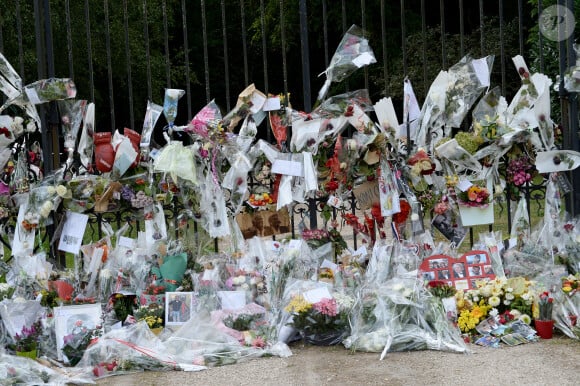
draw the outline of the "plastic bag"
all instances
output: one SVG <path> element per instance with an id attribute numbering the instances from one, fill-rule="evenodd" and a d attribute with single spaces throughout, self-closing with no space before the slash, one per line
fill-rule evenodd
<path id="1" fill-rule="evenodd" d="M 327 93 L 332 82 L 340 82 L 350 75 L 356 70 L 362 67 L 376 62 L 373 51 L 369 44 L 368 40 L 364 36 L 364 31 L 354 24 L 349 29 L 343 37 L 328 67 L 324 73 L 327 78 L 318 95 L 318 100 L 323 100 Z"/>

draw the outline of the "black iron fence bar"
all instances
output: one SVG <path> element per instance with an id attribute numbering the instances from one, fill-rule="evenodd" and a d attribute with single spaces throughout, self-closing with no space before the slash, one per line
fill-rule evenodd
<path id="1" fill-rule="evenodd" d="M 152 100 L 152 73 L 151 68 L 150 47 L 149 32 L 148 19 L 147 4 L 147 0 L 143 0 L 143 17 L 144 33 L 145 55 L 146 70 L 147 86 L 147 94 L 148 100 Z"/>
<path id="2" fill-rule="evenodd" d="M 129 38 L 129 20 L 127 6 L 127 0 L 123 0 L 123 16 L 124 22 L 123 24 L 125 40 L 126 65 L 127 73 L 127 82 L 129 105 L 129 116 L 130 128 L 135 128 L 134 109 L 133 89 L 132 76 L 132 65 L 131 48 Z"/>
<path id="3" fill-rule="evenodd" d="M 18 47 L 19 65 L 20 73 L 23 84 L 26 82 L 24 71 L 25 67 L 24 62 L 23 39 L 22 32 L 22 27 L 21 14 L 20 1 L 18 0 L 15 5 L 16 5 L 16 25 L 17 31 Z M 1 41 L 1 36 L 0 39 Z"/>
<path id="4" fill-rule="evenodd" d="M 384 96 L 390 95 L 388 93 L 389 89 L 388 84 L 388 65 L 387 67 L 388 59 L 387 49 L 386 32 L 386 25 L 385 4 L 385 0 L 380 0 L 381 24 L 381 34 L 383 67 L 384 86 L 383 91 Z"/>
<path id="5" fill-rule="evenodd" d="M 169 37 L 168 26 L 167 7 L 166 0 L 163 0 L 162 3 L 163 30 L 164 36 L 165 60 L 166 78 L 166 82 L 167 88 L 171 88 L 171 63 L 169 47 Z"/>
<path id="6" fill-rule="evenodd" d="M 242 51 L 243 57 L 244 79 L 244 84 L 249 84 L 249 71 L 248 60 L 247 37 L 246 24 L 245 5 L 245 0 L 240 0 L 240 7 L 241 23 Z"/>
<path id="7" fill-rule="evenodd" d="M 187 19 L 186 0 L 182 0 L 181 3 L 182 21 L 182 25 L 184 44 L 184 61 L 185 69 L 186 85 L 186 89 L 187 113 L 188 121 L 191 121 L 193 115 L 192 110 L 191 82 L 190 77 L 189 52 L 188 34 Z M 227 99 L 228 103 L 228 111 L 229 109 L 229 97 L 225 99 Z M 226 94 L 229 96 L 229 88 Z M 229 87 L 229 79 L 227 83 L 228 87 Z"/>
<path id="8" fill-rule="evenodd" d="M 90 17 L 89 0 L 85 0 L 84 8 L 85 12 L 85 24 L 86 34 L 87 50 L 88 72 L 89 79 L 90 99 L 92 103 L 95 99 L 94 72 L 93 68 L 92 51 L 92 39 L 91 32 Z"/>
<path id="9" fill-rule="evenodd" d="M 308 15 L 307 14 L 306 0 L 300 0 L 299 6 L 300 18 L 300 39 L 301 45 L 302 67 L 302 78 L 303 94 L 304 112 L 310 112 L 312 107 L 310 83 L 310 70 L 309 47 L 308 25 L 307 20 Z"/>
<path id="10" fill-rule="evenodd" d="M 264 91 L 267 95 L 269 92 L 269 79 L 268 74 L 267 41 L 267 34 L 265 18 L 265 9 L 264 0 L 260 0 L 260 23 L 261 27 L 262 47 L 263 74 L 264 78 Z"/>
<path id="11" fill-rule="evenodd" d="M 406 76 L 408 75 L 407 51 L 406 46 L 406 39 L 405 16 L 405 0 L 401 0 L 400 4 L 401 4 L 400 10 L 401 26 L 401 41 L 402 53 L 403 71 L 403 75 Z"/>
<path id="12" fill-rule="evenodd" d="M 73 45 L 72 40 L 71 23 L 70 0 L 65 0 L 65 21 L 66 27 L 67 49 L 67 55 L 69 70 L 69 76 L 72 80 L 76 77 L 74 75 L 73 54 Z"/>
<path id="13" fill-rule="evenodd" d="M 210 81 L 209 72 L 209 58 L 208 53 L 207 30 L 207 26 L 206 13 L 205 0 L 201 0 L 200 4 L 201 8 L 202 32 L 203 46 L 204 68 L 205 89 L 206 93 L 206 102 L 209 103 L 211 99 Z"/>
<path id="14" fill-rule="evenodd" d="M 518 25 L 519 37 L 518 35 L 519 41 L 519 54 L 523 56 L 524 56 L 524 43 L 523 16 L 523 0 L 518 0 Z"/>
<path id="15" fill-rule="evenodd" d="M 279 5 L 280 3 L 280 23 L 281 45 L 282 62 L 283 80 L 283 90 L 285 98 L 288 100 L 289 91 L 288 86 L 288 76 L 287 55 L 286 50 L 287 52 L 287 46 L 285 24 L 285 19 L 286 17 L 284 7 L 284 0 L 280 0 Z"/>
<path id="16" fill-rule="evenodd" d="M 328 19 L 327 2 L 326 0 L 322 0 L 322 10 L 323 32 L 323 36 L 324 58 L 324 62 L 326 68 L 329 64 L 328 39 Z M 384 16 L 384 0 L 381 0 L 381 5 L 383 8 L 381 8 L 381 17 L 385 17 Z"/>
<path id="17" fill-rule="evenodd" d="M 500 45 L 500 55 L 501 77 L 501 85 L 502 95 L 506 95 L 506 59 L 505 55 L 504 34 L 504 12 L 503 1 L 499 0 L 499 29 L 500 37 L 499 35 Z"/>
<path id="18" fill-rule="evenodd" d="M 460 36 L 460 55 L 462 58 L 465 54 L 464 33 L 464 5 L 463 0 L 459 0 L 459 16 Z"/>
<path id="19" fill-rule="evenodd" d="M 111 121 L 110 131 L 113 131 L 115 127 L 115 108 L 114 103 L 113 80 L 113 74 L 111 54 L 110 29 L 109 7 L 108 0 L 104 0 L 105 31 L 106 54 L 107 62 L 108 79 L 109 93 L 109 98 Z"/>
<path id="20" fill-rule="evenodd" d="M 226 24 L 226 13 L 225 4 L 224 0 L 221 0 L 221 9 L 222 31 L 222 40 L 224 60 L 224 74 L 225 86 L 226 106 L 226 110 L 230 112 L 230 86 L 229 67 L 228 46 L 228 42 Z"/>
<path id="21" fill-rule="evenodd" d="M 543 43 L 543 35 L 540 29 L 538 29 L 538 51 L 540 67 L 540 72 L 544 73 L 544 64 Z M 538 18 L 542 11 L 543 11 L 543 7 L 542 0 L 538 0 Z"/>
<path id="22" fill-rule="evenodd" d="M 441 40 L 441 47 L 442 69 L 447 69 L 447 50 L 445 21 L 445 9 L 444 0 L 440 0 L 440 18 Z"/>
<path id="23" fill-rule="evenodd" d="M 425 0 L 421 0 L 421 17 L 422 39 L 422 58 L 423 86 L 423 90 L 424 90 L 427 90 L 428 85 L 427 72 L 427 38 L 426 23 L 426 19 Z M 425 91 L 425 96 L 427 92 Z"/>

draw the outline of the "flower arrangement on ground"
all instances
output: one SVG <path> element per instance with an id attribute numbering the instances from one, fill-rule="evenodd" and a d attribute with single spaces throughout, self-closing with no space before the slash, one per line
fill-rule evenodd
<path id="1" fill-rule="evenodd" d="M 562 278 L 562 291 L 567 295 L 571 297 L 572 296 L 579 291 L 580 291 L 580 273 L 575 274 L 577 275 L 569 275 L 565 277 Z"/>
<path id="2" fill-rule="evenodd" d="M 458 324 L 463 333 L 477 333 L 474 329 L 478 323 L 489 316 L 504 316 L 505 323 L 516 318 L 530 324 L 534 301 L 536 297 L 534 289 L 534 283 L 522 277 L 516 277 L 514 278 L 498 278 L 487 281 L 477 281 L 477 288 L 466 291 L 458 291 L 456 295 L 458 312 L 459 312 Z"/>
<path id="3" fill-rule="evenodd" d="M 300 294 L 293 297 L 285 309 L 288 312 L 292 315 L 292 321 L 288 324 L 297 329 L 309 343 L 324 345 L 332 345 L 340 343 L 345 336 L 348 329 L 348 317 L 347 310 L 339 307 L 337 300 L 333 298 L 324 298 L 314 303 L 308 302 L 304 296 Z"/>
<path id="4" fill-rule="evenodd" d="M 151 303 L 147 305 L 139 307 L 135 312 L 135 318 L 139 321 L 145 321 L 151 330 L 163 327 L 164 323 L 164 307 L 157 303 Z"/>
<path id="5" fill-rule="evenodd" d="M 14 338 L 15 343 L 14 345 L 16 352 L 36 352 L 38 341 L 40 336 L 42 332 L 41 323 L 40 321 L 37 321 L 28 327 L 24 325 L 20 334 L 17 333 Z"/>
<path id="6" fill-rule="evenodd" d="M 70 334 L 64 336 L 63 340 L 64 344 L 62 350 L 68 361 L 71 366 L 75 366 L 82 358 L 87 348 L 96 342 L 101 334 L 101 330 L 99 326 L 94 329 L 90 329 L 83 325 L 83 320 L 78 320 L 75 325 Z"/>

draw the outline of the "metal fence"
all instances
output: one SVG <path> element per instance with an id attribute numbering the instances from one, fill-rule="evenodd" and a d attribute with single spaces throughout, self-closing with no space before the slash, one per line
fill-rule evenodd
<path id="1" fill-rule="evenodd" d="M 164 88 L 181 88 L 187 91 L 177 119 L 184 123 L 213 98 L 227 112 L 234 105 L 239 92 L 251 83 L 266 93 L 291 95 L 293 108 L 308 112 L 313 108 L 315 93 L 324 81 L 316 75 L 325 70 L 341 37 L 352 24 L 360 25 L 366 32 L 378 62 L 337 86 L 336 90 L 367 88 L 372 99 L 390 95 L 402 111 L 403 78 L 410 77 L 420 100 L 424 97 L 432 80 L 440 69 L 446 69 L 468 53 L 474 56 L 496 55 L 491 84 L 501 85 L 502 94 L 509 98 L 519 88 L 519 79 L 511 63 L 511 56 L 522 54 L 533 68 L 554 78 L 577 62 L 573 48 L 574 36 L 558 43 L 548 41 L 538 30 L 538 17 L 547 6 L 556 3 L 579 13 L 575 0 L 544 1 L 540 0 L 441 0 L 437 1 L 415 0 L 312 0 L 100 0 L 4 0 L 0 12 L 0 51 L 11 61 L 26 83 L 49 77 L 69 77 L 74 79 L 78 89 L 77 97 L 96 102 L 97 131 L 109 131 L 123 127 L 141 129 L 147 100 L 162 101 Z M 59 122 L 55 105 L 41 109 L 44 160 L 46 170 L 56 169 L 61 164 Z M 579 150 L 577 96 L 560 88 L 556 109 L 565 134 L 563 148 Z M 580 206 L 580 176 L 570 173 L 573 191 L 567 198 L 568 210 L 575 214 Z M 529 186 L 525 193 L 529 200 L 542 200 L 541 187 Z M 316 201 L 300 212 L 314 212 Z M 505 213 L 511 225 L 509 199 Z M 264 128 L 264 137 L 270 139 L 270 131 Z"/>

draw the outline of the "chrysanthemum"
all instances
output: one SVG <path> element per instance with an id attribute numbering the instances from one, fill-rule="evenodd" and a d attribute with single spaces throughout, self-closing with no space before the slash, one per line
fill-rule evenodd
<path id="1" fill-rule="evenodd" d="M 497 296 L 491 296 L 488 301 L 489 305 L 493 307 L 496 307 L 500 305 L 501 301 L 499 297 Z"/>

